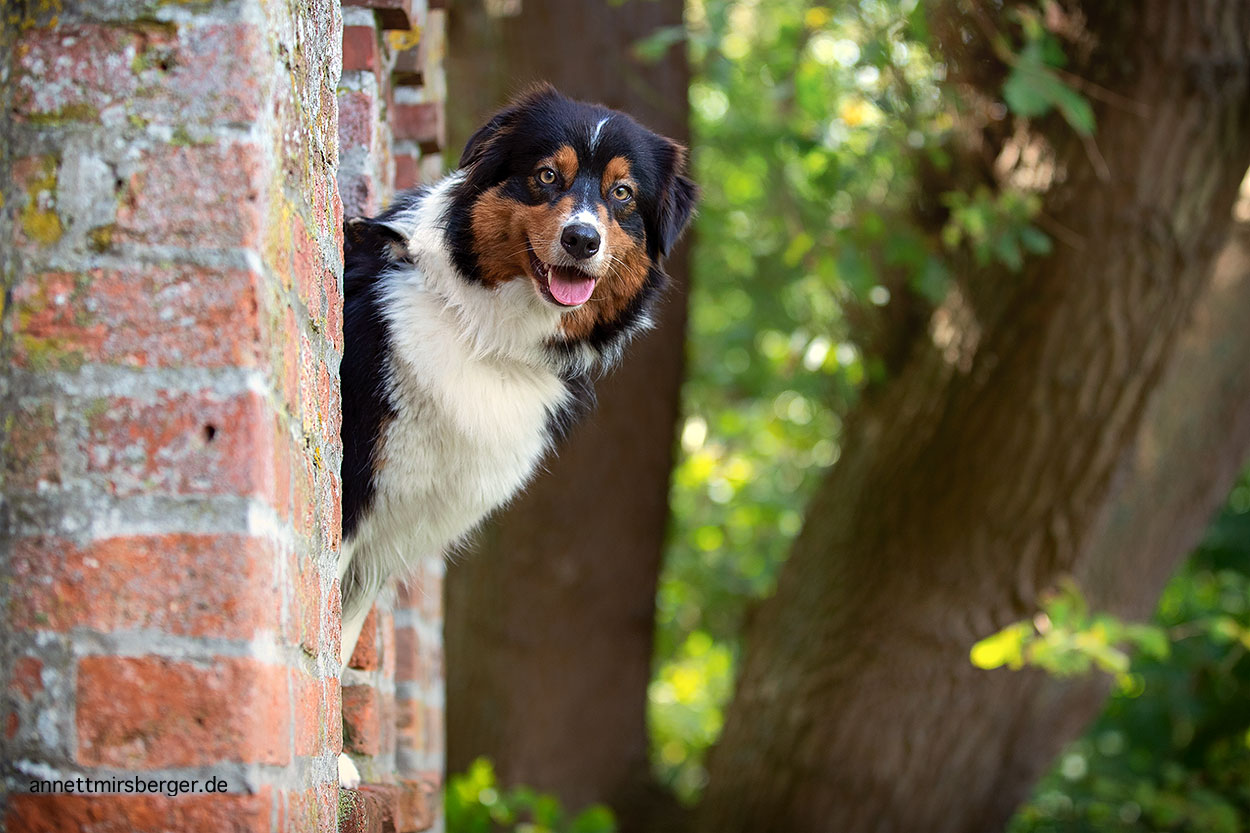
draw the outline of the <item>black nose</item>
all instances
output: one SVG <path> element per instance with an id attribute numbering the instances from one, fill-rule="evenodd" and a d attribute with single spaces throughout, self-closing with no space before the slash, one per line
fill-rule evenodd
<path id="1" fill-rule="evenodd" d="M 601 239 L 599 234 L 592 226 L 582 223 L 575 223 L 567 226 L 563 229 L 561 236 L 561 243 L 565 250 L 576 259 L 583 260 L 592 256 L 600 249 Z"/>

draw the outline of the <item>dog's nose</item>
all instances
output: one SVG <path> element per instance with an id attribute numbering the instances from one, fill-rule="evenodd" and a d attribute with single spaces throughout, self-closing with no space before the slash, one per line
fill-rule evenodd
<path id="1" fill-rule="evenodd" d="M 600 236 L 597 230 L 591 226 L 584 223 L 576 223 L 566 226 L 563 230 L 561 236 L 561 242 L 564 249 L 576 259 L 583 260 L 591 257 L 599 250 L 601 242 Z"/>

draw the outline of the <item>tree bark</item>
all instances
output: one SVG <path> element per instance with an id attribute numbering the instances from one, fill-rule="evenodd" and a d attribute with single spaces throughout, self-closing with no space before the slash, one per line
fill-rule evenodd
<path id="1" fill-rule="evenodd" d="M 623 830 L 642 829 L 650 803 L 645 712 L 651 665 L 655 591 L 667 519 L 667 496 L 683 360 L 687 258 L 683 247 L 668 262 L 674 285 L 660 311 L 661 326 L 630 349 L 622 366 L 600 382 L 598 411 L 547 464 L 549 470 L 483 533 L 477 551 L 451 565 L 447 583 L 448 760 L 450 772 L 462 771 L 476 755 L 491 756 L 504 783 L 524 784 L 557 794 L 573 810 L 594 801 L 609 801 L 618 812 Z M 690 76 L 683 49 L 675 47 L 657 64 L 641 64 L 632 57 L 631 44 L 660 27 L 682 24 L 681 0 L 633 2 L 620 6 L 576 0 L 523 0 L 518 17 L 491 17 L 480 2 L 456 2 L 449 11 L 448 104 L 452 143 L 463 141 L 493 109 L 534 80 L 549 80 L 565 93 L 627 111 L 648 126 L 685 144 L 688 140 L 687 88 Z"/>
<path id="2" fill-rule="evenodd" d="M 1056 179 L 1045 199 L 1045 215 L 1066 232 L 1051 256 L 1028 264 L 1020 275 L 988 271 L 954 292 L 904 371 L 848 419 L 843 456 L 819 490 L 773 597 L 761 607 L 748 630 L 743 668 L 721 741 L 711 756 L 709 787 L 695 826 L 702 833 L 743 831 L 960 832 L 999 830 L 1060 747 L 1083 727 L 1103 696 L 1099 684 L 1058 684 L 1035 672 L 980 671 L 967 657 L 975 641 L 1037 611 L 1039 595 L 1066 575 L 1076 575 L 1096 601 L 1135 615 L 1150 609 L 1167 574 L 1193 542 L 1224 494 L 1248 446 L 1244 363 L 1214 356 L 1211 340 L 1178 341 L 1229 231 L 1237 188 L 1250 162 L 1250 4 L 1244 0 L 1145 1 L 1137 4 L 1082 4 L 1093 52 L 1069 68 L 1113 93 L 1098 109 L 1097 149 L 1084 145 L 1056 118 L 1041 125 L 1054 151 Z M 983 30 L 945 4 L 941 28 L 974 51 Z M 1150 404 L 1161 387 L 1205 400 Z M 1180 373 L 1201 368 L 1205 383 L 1167 375 L 1171 358 Z M 1241 332 L 1219 336 L 1245 345 L 1244 317 Z"/>

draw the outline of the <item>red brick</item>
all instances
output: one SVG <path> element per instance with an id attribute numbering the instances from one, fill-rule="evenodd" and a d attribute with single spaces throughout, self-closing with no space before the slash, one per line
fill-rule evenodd
<path id="1" fill-rule="evenodd" d="M 24 656 L 17 659 L 13 667 L 9 688 L 23 699 L 30 700 L 37 694 L 43 690 L 42 675 L 43 662 L 36 657 Z"/>
<path id="2" fill-rule="evenodd" d="M 417 633 L 413 627 L 396 627 L 394 631 L 396 663 L 395 674 L 394 678 L 397 682 L 424 681 L 425 677 L 423 658 L 421 652 L 421 647 Z"/>
<path id="3" fill-rule="evenodd" d="M 321 289 L 324 284 L 323 273 L 329 270 L 324 260 L 318 239 L 309 233 L 303 219 L 296 215 L 292 220 L 293 262 L 294 283 L 298 296 L 303 302 L 311 317 L 319 326 L 323 326 Z"/>
<path id="4" fill-rule="evenodd" d="M 339 790 L 337 782 L 323 783 L 314 789 L 301 792 L 289 793 L 285 816 L 279 818 L 277 829 L 280 833 L 339 833 L 338 818 Z"/>
<path id="5" fill-rule="evenodd" d="M 344 810 L 340 823 L 340 833 L 396 833 L 396 817 L 399 799 L 398 788 L 392 785 L 363 784 L 358 790 L 345 791 L 340 803 Z"/>
<path id="6" fill-rule="evenodd" d="M 160 394 L 151 402 L 120 398 L 100 400 L 88 407 L 88 469 L 110 493 L 121 495 L 166 493 L 171 494 L 255 495 L 278 503 L 276 442 L 286 440 L 275 436 L 275 422 L 262 396 L 251 392 L 225 398 L 208 391 L 194 394 Z"/>
<path id="7" fill-rule="evenodd" d="M 367 685 L 342 686 L 343 745 L 344 751 L 366 755 L 378 755 L 382 750 L 381 726 L 381 707 L 379 693 L 374 687 Z"/>
<path id="8" fill-rule="evenodd" d="M 185 246 L 193 248 L 253 247 L 258 245 L 261 225 L 260 196 L 262 150 L 254 144 L 232 143 L 220 145 L 199 145 L 187 147 L 162 147 L 147 151 L 140 156 L 128 181 L 113 236 L 113 241 Z"/>
<path id="9" fill-rule="evenodd" d="M 343 30 L 343 71 L 366 71 L 377 72 L 379 65 L 379 45 L 377 31 L 371 26 L 345 26 Z"/>
<path id="10" fill-rule="evenodd" d="M 341 589 L 337 577 L 333 582 L 331 595 L 328 600 L 328 608 L 324 615 L 327 628 L 325 634 L 326 644 L 333 647 L 336 660 L 341 642 L 342 610 L 341 603 Z"/>
<path id="11" fill-rule="evenodd" d="M 378 610 L 376 605 L 370 609 L 364 622 L 354 651 L 348 662 L 349 667 L 364 670 L 375 670 L 379 668 L 378 632 Z"/>
<path id="12" fill-rule="evenodd" d="M 294 559 L 295 591 L 293 624 L 295 629 L 291 636 L 308 653 L 316 657 L 321 649 L 321 619 L 323 607 L 321 588 L 321 576 L 316 566 L 310 559 L 296 555 Z"/>
<path id="13" fill-rule="evenodd" d="M 335 678 L 316 678 L 296 672 L 293 684 L 296 695 L 295 730 L 295 754 L 299 756 L 320 755 L 330 753 L 337 754 L 341 745 L 338 732 L 332 730 L 332 724 L 341 722 L 338 700 L 339 681 Z"/>
<path id="14" fill-rule="evenodd" d="M 273 592 L 276 557 L 272 543 L 247 536 L 173 534 L 110 538 L 79 547 L 66 540 L 48 537 L 17 540 L 12 551 L 11 574 L 18 591 L 9 603 L 13 623 L 16 628 L 67 631 L 82 626 L 104 632 L 127 629 L 152 629 L 183 635 L 246 638 L 276 627 L 280 605 Z"/>
<path id="15" fill-rule="evenodd" d="M 260 341 L 257 288 L 260 278 L 252 272 L 208 269 L 194 266 L 116 270 L 93 269 L 86 273 L 53 272 L 33 275 L 18 282 L 12 296 L 17 318 L 14 361 L 18 366 L 75 365 L 87 361 L 139 366 L 255 366 L 259 363 Z"/>
<path id="16" fill-rule="evenodd" d="M 427 747 L 426 734 L 427 723 L 424 704 L 419 700 L 399 697 L 395 701 L 397 744 L 398 748 L 421 752 Z"/>
<path id="17" fill-rule="evenodd" d="M 207 665 L 152 657 L 136 658 L 88 656 L 79 661 L 77 683 L 78 762 L 87 765 L 135 769 L 205 765 L 226 761 L 256 762 L 282 765 L 290 762 L 287 670 L 248 659 L 220 658 Z"/>
<path id="18" fill-rule="evenodd" d="M 427 780 L 411 779 L 399 779 L 398 784 L 400 793 L 397 805 L 396 824 L 398 833 L 419 833 L 432 827 L 434 820 L 434 812 L 437 805 L 437 785 Z"/>
<path id="19" fill-rule="evenodd" d="M 442 571 L 436 566 L 432 567 L 429 562 L 422 562 L 415 574 L 407 581 L 399 584 L 399 600 L 396 608 L 415 610 L 427 621 L 441 622 L 443 617 L 442 602 Z"/>
<path id="20" fill-rule="evenodd" d="M 423 152 L 435 152 L 441 150 L 446 144 L 443 103 L 437 102 L 425 102 L 417 104 L 395 104 L 389 111 L 389 120 L 395 138 L 416 141 Z"/>
<path id="21" fill-rule="evenodd" d="M 393 755 L 397 747 L 397 705 L 395 696 L 390 693 L 382 692 L 379 696 L 380 726 L 381 724 L 380 741 L 381 755 Z"/>
<path id="22" fill-rule="evenodd" d="M 23 33 L 16 52 L 15 109 L 19 117 L 72 118 L 93 122 L 105 109 L 123 107 L 129 115 L 145 120 L 176 124 L 250 121 L 259 117 L 263 100 L 261 78 L 265 41 L 254 25 L 234 24 L 174 27 L 161 24 L 128 24 L 121 26 L 90 24 L 67 24 L 46 29 L 36 28 Z"/>
<path id="23" fill-rule="evenodd" d="M 339 122 L 339 137 L 340 153 L 345 154 L 351 150 L 361 148 L 371 152 L 374 145 L 376 124 L 376 103 L 372 94 L 364 91 L 349 91 L 341 91 L 338 96 Z"/>
<path id="24" fill-rule="evenodd" d="M 188 794 L 171 797 L 163 795 L 86 795 L 10 793 L 4 828 L 10 833 L 174 833 L 269 833 L 272 798 L 270 788 L 263 786 L 257 794 Z M 240 789 L 243 785 L 229 785 L 231 789 Z"/>
<path id="25" fill-rule="evenodd" d="M 13 412 L 4 437 L 4 475 L 5 489 L 11 493 L 22 492 L 38 492 L 61 484 L 61 460 L 57 445 L 57 419 L 52 405 L 44 403 L 27 406 L 19 405 Z"/>
<path id="26" fill-rule="evenodd" d="M 426 724 L 424 750 L 427 755 L 434 757 L 442 757 L 445 745 L 444 736 L 444 714 L 441 707 L 427 706 L 425 713 L 425 720 Z"/>
<path id="27" fill-rule="evenodd" d="M 383 29 L 390 30 L 408 30 L 417 24 L 417 19 L 413 9 L 413 0 L 344 0 L 343 6 L 360 6 L 373 9 L 378 12 L 378 17 Z"/>
<path id="28" fill-rule="evenodd" d="M 394 154 L 395 172 L 394 186 L 396 190 L 403 190 L 415 187 L 420 184 L 420 177 L 417 158 L 410 154 Z"/>

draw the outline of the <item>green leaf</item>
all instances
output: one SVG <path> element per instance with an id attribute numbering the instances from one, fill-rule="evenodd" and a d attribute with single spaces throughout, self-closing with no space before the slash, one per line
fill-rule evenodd
<path id="1" fill-rule="evenodd" d="M 1025 250 L 1032 254 L 1043 255 L 1049 254 L 1053 248 L 1050 237 L 1033 225 L 1025 225 L 1020 230 L 1020 241 Z"/>
<path id="2" fill-rule="evenodd" d="M 986 670 L 997 668 L 1005 665 L 1014 670 L 1022 667 L 1024 662 L 1024 647 L 1033 635 L 1033 628 L 1028 622 L 1019 622 L 1005 628 L 1001 631 L 977 642 L 970 651 L 970 658 L 973 665 Z"/>

